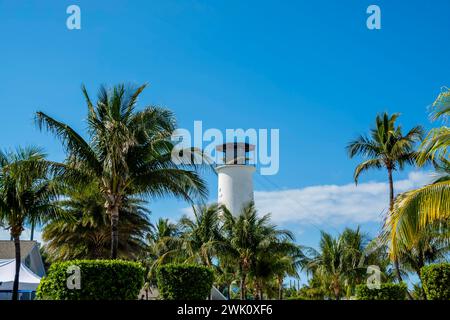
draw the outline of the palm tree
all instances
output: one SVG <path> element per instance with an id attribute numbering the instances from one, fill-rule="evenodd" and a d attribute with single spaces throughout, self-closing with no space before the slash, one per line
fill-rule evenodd
<path id="1" fill-rule="evenodd" d="M 151 282 L 154 277 L 157 267 L 165 263 L 172 262 L 183 262 L 186 258 L 186 253 L 180 249 L 182 249 L 182 242 L 180 238 L 181 234 L 177 224 L 170 222 L 169 219 L 159 218 L 156 225 L 152 226 L 150 231 L 147 236 L 148 247 L 145 251 L 147 254 L 144 261 L 147 266 L 148 272 L 148 277 Z"/>
<path id="2" fill-rule="evenodd" d="M 140 111 L 135 110 L 138 98 L 147 85 L 143 85 L 136 89 L 126 89 L 124 85 L 119 85 L 109 90 L 104 87 L 100 87 L 97 103 L 93 103 L 84 86 L 82 90 L 88 107 L 87 126 L 88 141 L 68 125 L 58 121 L 43 112 L 37 112 L 36 120 L 40 129 L 45 128 L 56 135 L 61 141 L 67 152 L 66 170 L 77 176 L 77 182 L 84 183 L 94 180 L 101 182 L 100 191 L 104 199 L 106 212 L 111 224 L 111 258 L 115 259 L 118 253 L 119 235 L 119 218 L 125 199 L 136 195 L 152 197 L 160 197 L 166 194 L 171 194 L 191 202 L 196 197 L 205 197 L 207 192 L 204 182 L 189 164 L 176 165 L 172 158 L 173 144 L 170 139 L 175 129 L 175 122 L 173 114 L 165 109 L 149 106 Z"/>
<path id="3" fill-rule="evenodd" d="M 219 259 L 218 264 L 215 269 L 216 271 L 216 280 L 217 288 L 220 288 L 224 294 L 226 293 L 227 299 L 230 300 L 232 299 L 232 287 L 238 277 L 237 276 L 237 268 L 235 264 L 230 263 L 226 263 L 227 260 Z"/>
<path id="4" fill-rule="evenodd" d="M 421 147 L 421 152 L 420 163 L 424 163 L 428 157 L 435 158 L 441 158 L 448 159 L 448 148 L 450 144 L 450 128 L 444 125 L 443 127 L 433 129 L 429 132 Z M 433 110 L 431 114 L 431 118 L 433 121 L 440 120 L 447 120 L 450 115 L 450 88 L 446 88 L 437 98 L 433 104 Z"/>
<path id="5" fill-rule="evenodd" d="M 319 247 L 319 252 L 313 249 L 309 249 L 310 260 L 305 264 L 305 268 L 309 273 L 313 275 L 314 283 L 318 291 L 328 293 L 338 300 L 345 295 L 350 296 L 357 284 L 364 283 L 368 265 L 378 265 L 383 275 L 387 278 L 387 259 L 384 248 L 374 245 L 362 231 L 358 228 L 354 230 L 347 228 L 340 234 L 336 237 L 322 231 Z"/>
<path id="6" fill-rule="evenodd" d="M 66 186 L 62 194 L 62 199 L 57 203 L 60 207 L 71 219 L 67 221 L 53 221 L 45 225 L 42 236 L 45 243 L 45 250 L 51 260 L 56 261 L 78 259 L 107 259 L 110 254 L 111 238 L 110 234 L 109 221 L 104 209 L 104 200 L 98 189 L 98 184 L 93 183 L 83 188 L 70 186 Z M 151 229 L 151 225 L 148 219 L 149 211 L 143 206 L 145 202 L 132 198 L 125 200 L 120 210 L 121 222 L 119 226 L 119 237 L 118 254 L 119 258 L 136 259 L 145 249 L 145 240 Z"/>
<path id="7" fill-rule="evenodd" d="M 427 264 L 436 262 L 445 261 L 448 253 L 450 250 L 450 235 L 448 226 L 440 224 L 436 226 L 430 225 L 424 231 L 416 227 L 417 232 L 412 243 L 399 243 L 398 245 L 399 249 L 397 253 L 402 264 L 412 271 L 415 272 L 422 283 L 421 269 Z M 423 295 L 426 301 L 426 296 L 424 293 Z"/>
<path id="8" fill-rule="evenodd" d="M 329 234 L 322 231 L 321 234 L 321 238 L 319 246 L 320 249 L 308 264 L 307 267 L 310 271 L 317 275 L 331 292 L 336 300 L 340 299 L 344 291 L 344 288 L 347 277 L 351 271 L 346 263 L 348 262 L 345 258 L 347 253 L 347 249 L 341 238 L 335 238 Z"/>
<path id="9" fill-rule="evenodd" d="M 350 159 L 358 155 L 362 155 L 366 160 L 357 166 L 354 173 L 354 177 L 356 185 L 361 173 L 370 169 L 379 169 L 384 168 L 388 171 L 389 189 L 389 213 L 392 212 L 394 204 L 394 191 L 393 172 L 397 170 L 402 170 L 406 164 L 414 164 L 418 154 L 414 150 L 415 143 L 421 140 L 423 133 L 422 127 L 418 126 L 414 127 L 405 135 L 403 135 L 401 127 L 396 125 L 396 121 L 400 114 L 394 114 L 390 116 L 386 113 L 376 116 L 376 125 L 371 131 L 371 137 L 361 136 L 349 143 L 347 148 Z M 398 261 L 395 261 L 398 279 L 402 282 Z"/>
<path id="10" fill-rule="evenodd" d="M 193 219 L 186 216 L 184 216 L 180 219 L 179 226 L 181 233 L 182 248 L 188 255 L 190 260 L 194 259 L 206 266 L 212 266 L 212 259 L 216 254 L 218 248 L 223 241 L 219 217 L 220 209 L 219 205 L 215 204 L 209 205 L 198 205 L 192 207 L 194 216 Z"/>
<path id="11" fill-rule="evenodd" d="M 270 252 L 269 248 L 275 244 L 287 240 L 293 241 L 293 237 L 292 233 L 286 230 L 280 230 L 270 223 L 270 217 L 269 213 L 259 218 L 253 203 L 249 203 L 238 216 L 234 217 L 227 208 L 223 208 L 224 227 L 224 243 L 220 253 L 220 258 L 227 264 L 237 264 L 238 273 L 240 278 L 240 296 L 241 300 L 246 299 L 246 285 L 247 277 L 255 265 L 258 256 Z"/>
<path id="12" fill-rule="evenodd" d="M 263 298 L 263 294 L 264 284 L 268 284 L 275 278 L 278 293 L 277 293 L 279 301 L 283 299 L 283 283 L 286 276 L 297 278 L 299 278 L 299 274 L 298 271 L 304 266 L 306 259 L 300 247 L 289 241 L 276 242 L 272 241 L 265 244 L 266 248 L 260 251 L 256 258 L 256 260 L 250 271 L 249 275 L 255 285 L 255 298 L 258 300 Z M 272 253 L 269 255 L 266 253 L 268 252 Z"/>
<path id="13" fill-rule="evenodd" d="M 169 238 L 179 236 L 180 232 L 177 225 L 174 223 L 170 223 L 169 219 L 159 218 L 156 224 L 152 229 L 149 235 L 149 238 L 151 242 L 156 243 L 165 238 Z"/>
<path id="14" fill-rule="evenodd" d="M 15 246 L 15 274 L 12 299 L 18 300 L 19 279 L 21 262 L 20 237 L 24 229 L 25 224 L 30 223 L 30 221 L 39 222 L 43 222 L 58 216 L 59 212 L 54 203 L 57 197 L 57 193 L 54 184 L 50 181 L 53 164 L 45 160 L 45 155 L 42 150 L 36 147 L 29 147 L 25 148 L 18 148 L 15 153 L 11 152 L 5 153 L 0 151 L 0 222 L 9 229 Z"/>
<path id="15" fill-rule="evenodd" d="M 401 231 L 402 220 L 415 219 L 419 219 L 421 229 L 426 228 L 427 224 L 432 224 L 437 221 L 448 220 L 450 217 L 450 163 L 448 157 L 448 148 L 450 144 L 450 128 L 444 126 L 431 130 L 423 142 L 420 149 L 419 164 L 424 165 L 430 158 L 434 163 L 441 177 L 430 184 L 420 188 L 403 194 L 396 200 L 395 213 L 392 219 L 392 225 L 396 230 Z M 434 110 L 432 114 L 432 120 L 442 119 L 446 120 L 450 115 L 450 89 L 447 89 L 441 93 L 433 104 Z"/>
<path id="16" fill-rule="evenodd" d="M 439 163 L 435 163 L 437 170 L 441 172 L 438 178 L 432 183 L 424 187 L 406 192 L 397 196 L 394 205 L 394 210 L 389 220 L 385 224 L 382 235 L 382 240 L 389 245 L 389 255 L 394 259 L 398 259 L 411 271 L 415 272 L 421 278 L 420 271 L 422 267 L 429 263 L 443 260 L 450 249 L 450 241 L 449 224 L 450 220 L 437 217 L 429 219 L 423 217 L 428 211 L 422 206 L 422 201 L 429 201 L 433 206 L 431 198 L 436 198 L 435 192 L 439 192 L 440 188 L 433 188 L 437 185 L 445 184 L 450 182 L 450 164 L 444 160 Z M 445 210 L 444 204 L 439 210 Z M 441 200 L 445 202 L 445 197 Z"/>

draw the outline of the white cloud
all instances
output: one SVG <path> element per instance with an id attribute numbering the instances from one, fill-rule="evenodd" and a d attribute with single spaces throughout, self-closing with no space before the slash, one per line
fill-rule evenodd
<path id="1" fill-rule="evenodd" d="M 341 185 L 321 185 L 295 189 L 276 191 L 255 191 L 255 203 L 260 213 L 272 213 L 272 218 L 274 222 L 285 225 L 292 224 L 306 224 L 329 225 L 335 226 L 350 223 L 361 223 L 382 221 L 382 213 L 388 208 L 388 184 L 383 182 L 369 182 L 356 185 L 352 183 Z M 422 186 L 432 180 L 431 174 L 426 172 L 410 172 L 407 179 L 396 181 L 395 190 L 399 193 Z"/>
<path id="2" fill-rule="evenodd" d="M 10 234 L 9 230 L 7 230 L 0 228 L 0 240 L 10 240 Z M 39 230 L 35 230 L 34 235 L 34 240 L 39 241 L 37 242 L 43 243 L 42 240 L 42 232 Z M 22 234 L 21 236 L 21 240 L 29 240 L 30 238 L 30 229 L 25 229 Z"/>

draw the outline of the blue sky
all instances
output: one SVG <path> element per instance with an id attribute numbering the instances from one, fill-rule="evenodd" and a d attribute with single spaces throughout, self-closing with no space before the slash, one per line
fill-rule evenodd
<path id="1" fill-rule="evenodd" d="M 236 0 L 86 1 L 26 1 L 0 0 L 0 106 L 2 113 L 0 144 L 2 149 L 29 144 L 44 146 L 52 159 L 63 160 L 64 155 L 58 143 L 52 136 L 38 131 L 33 123 L 33 112 L 42 110 L 82 131 L 86 110 L 79 86 L 84 82 L 93 96 L 101 83 L 110 85 L 121 82 L 151 84 L 140 100 L 141 105 L 154 104 L 168 107 L 176 113 L 180 127 L 191 129 L 195 120 L 202 120 L 204 128 L 280 128 L 280 172 L 267 178 L 255 177 L 256 202 L 262 211 L 272 211 L 277 222 L 294 230 L 299 244 L 316 245 L 320 228 L 334 233 L 346 226 L 361 225 L 365 231 L 375 236 L 387 200 L 385 172 L 373 172 L 362 177 L 362 185 L 356 189 L 352 183 L 353 170 L 359 159 L 349 160 L 345 151 L 346 144 L 360 133 L 366 133 L 378 112 L 402 112 L 400 123 L 407 129 L 416 124 L 432 127 L 427 117 L 427 108 L 444 85 L 450 86 L 450 44 L 448 40 L 450 3 L 446 0 L 424 1 L 341 0 L 317 1 L 240 1 Z M 162 216 L 177 219 L 185 210 L 188 204 L 170 198 L 151 202 L 152 219 Z M 396 175 L 399 191 L 426 183 L 427 173 L 407 170 Z M 382 17 L 382 30 L 366 29 L 366 8 L 371 4 L 380 5 Z M 71 3 L 81 7 L 81 30 L 68 30 L 66 9 Z M 206 177 L 210 187 L 210 201 L 216 198 L 216 177 L 209 173 Z"/>

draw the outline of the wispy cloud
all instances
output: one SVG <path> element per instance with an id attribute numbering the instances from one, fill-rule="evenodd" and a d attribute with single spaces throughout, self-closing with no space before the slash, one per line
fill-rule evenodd
<path id="1" fill-rule="evenodd" d="M 261 213 L 271 213 L 274 222 L 285 225 L 292 223 L 304 225 L 313 224 L 322 226 L 327 225 L 336 226 L 351 223 L 364 223 L 381 221 L 383 212 L 388 208 L 388 184 L 381 182 L 368 182 L 357 185 L 353 183 L 342 185 L 320 185 L 280 191 L 255 191 L 255 204 Z M 400 180 L 395 183 L 395 190 L 400 193 L 424 185 L 432 180 L 431 174 L 426 172 L 411 172 L 406 179 Z"/>

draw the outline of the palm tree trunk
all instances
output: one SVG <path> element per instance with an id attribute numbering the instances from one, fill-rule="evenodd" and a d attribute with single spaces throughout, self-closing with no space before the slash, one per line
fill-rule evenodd
<path id="1" fill-rule="evenodd" d="M 260 293 L 259 286 L 257 283 L 256 286 L 254 290 L 254 300 L 260 300 Z"/>
<path id="2" fill-rule="evenodd" d="M 279 276 L 278 279 L 278 300 L 282 300 L 283 298 L 283 293 L 282 280 Z"/>
<path id="3" fill-rule="evenodd" d="M 30 241 L 33 241 L 34 237 L 35 222 L 33 221 L 31 225 L 31 230 Z"/>
<path id="4" fill-rule="evenodd" d="M 107 210 L 111 211 L 107 213 L 111 216 L 111 259 L 117 259 L 118 246 L 119 240 L 118 224 L 119 220 L 119 209 L 117 205 L 114 205 Z"/>
<path id="5" fill-rule="evenodd" d="M 246 299 L 245 284 L 246 278 L 246 274 L 242 274 L 244 275 L 241 275 L 240 286 L 240 298 L 241 300 L 245 300 Z"/>
<path id="6" fill-rule="evenodd" d="M 231 289 L 232 285 L 231 281 L 228 285 L 228 300 L 231 300 Z"/>
<path id="7" fill-rule="evenodd" d="M 424 288 L 423 289 L 423 284 L 421 275 L 420 268 L 417 270 L 416 271 L 416 272 L 419 278 L 421 285 L 423 296 L 425 301 L 426 300 L 427 300 L 426 294 Z"/>
<path id="8" fill-rule="evenodd" d="M 259 279 L 257 279 L 255 283 L 255 300 L 261 300 L 263 299 L 262 295 L 263 281 Z"/>
<path id="9" fill-rule="evenodd" d="M 388 167 L 387 170 L 388 170 L 389 186 L 389 214 L 393 214 L 392 213 L 394 206 L 394 190 L 393 175 L 392 168 Z M 395 258 L 394 264 L 397 277 L 399 281 L 400 282 L 404 282 L 403 281 L 400 270 L 398 258 Z"/>
<path id="10" fill-rule="evenodd" d="M 402 278 L 400 269 L 399 264 L 398 258 L 396 257 L 394 261 L 394 264 L 396 272 L 397 277 L 399 281 L 399 282 L 403 282 L 403 279 Z"/>
<path id="11" fill-rule="evenodd" d="M 393 175 L 392 168 L 388 166 L 389 186 L 390 195 L 389 198 L 389 214 L 391 214 L 394 208 L 394 190 Z M 403 280 L 401 274 L 399 262 L 397 256 L 394 261 L 394 265 L 397 277 L 399 281 L 399 282 L 403 282 Z M 411 295 L 407 289 L 407 295 L 410 300 L 414 300 L 413 299 Z"/>
<path id="12" fill-rule="evenodd" d="M 389 192 L 390 190 L 389 197 L 389 213 L 391 213 L 393 209 L 394 205 L 394 191 L 393 176 L 392 169 L 390 168 L 388 168 L 389 184 Z"/>
<path id="13" fill-rule="evenodd" d="M 13 288 L 12 300 L 18 300 L 19 280 L 20 271 L 21 263 L 21 254 L 20 241 L 20 237 L 18 233 L 14 233 L 13 236 L 15 248 L 15 275 L 14 279 Z"/>

